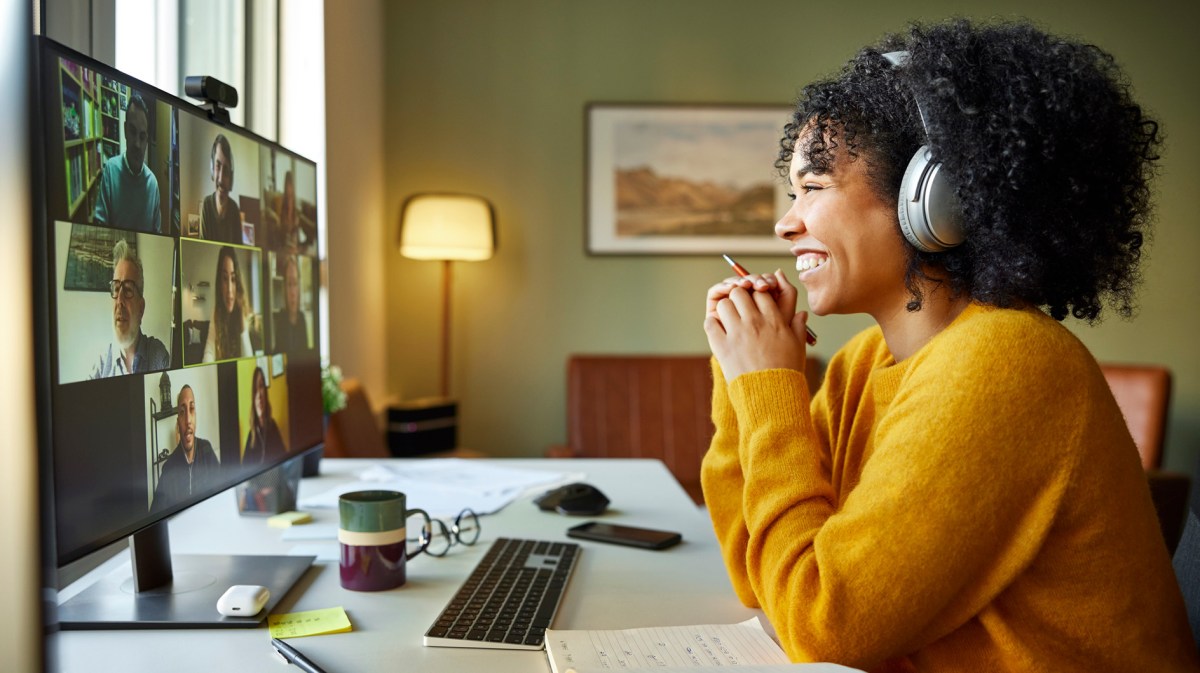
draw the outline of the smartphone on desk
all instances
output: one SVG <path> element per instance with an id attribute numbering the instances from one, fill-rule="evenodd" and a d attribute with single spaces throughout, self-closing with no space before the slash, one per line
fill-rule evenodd
<path id="1" fill-rule="evenodd" d="M 662 550 L 681 542 L 681 533 L 605 523 L 595 521 L 591 521 L 569 528 L 567 532 L 568 537 L 631 546 L 645 549 Z"/>

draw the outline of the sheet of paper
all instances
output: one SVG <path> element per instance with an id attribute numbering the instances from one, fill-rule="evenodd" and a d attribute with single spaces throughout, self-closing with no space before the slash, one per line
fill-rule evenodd
<path id="1" fill-rule="evenodd" d="M 738 673 L 865 673 L 862 668 L 853 668 L 846 666 L 842 666 L 838 663 L 764 663 L 760 666 L 743 666 L 738 668 Z M 658 673 L 670 673 L 667 668 L 662 668 Z M 587 673 L 582 671 L 575 671 L 574 673 Z"/>
<path id="2" fill-rule="evenodd" d="M 583 479 L 583 474 L 504 467 L 475 460 L 457 459 L 429 459 L 397 465 L 374 464 L 358 473 L 358 481 L 341 485 L 315 495 L 302 497 L 298 503 L 301 508 L 336 508 L 340 494 L 352 491 L 382 489 L 406 493 L 409 507 L 425 509 L 434 518 L 452 518 L 468 506 L 479 514 L 494 513 L 524 494 Z"/>
<path id="3" fill-rule="evenodd" d="M 738 624 L 655 627 L 621 630 L 547 630 L 546 637 L 548 655 L 555 672 L 647 668 L 705 668 L 762 664 L 786 664 L 790 661 L 782 650 L 763 629 L 757 617 Z"/>
<path id="4" fill-rule="evenodd" d="M 269 630 L 271 637 L 283 639 L 288 638 L 347 632 L 351 631 L 352 627 L 344 608 L 339 606 L 334 608 L 282 614 L 268 616 Z"/>

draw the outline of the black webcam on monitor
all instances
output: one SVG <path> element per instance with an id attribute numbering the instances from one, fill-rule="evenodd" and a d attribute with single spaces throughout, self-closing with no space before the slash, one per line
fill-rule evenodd
<path id="1" fill-rule="evenodd" d="M 187 96 L 203 101 L 202 107 L 208 111 L 210 119 L 226 125 L 230 121 L 228 108 L 236 107 L 238 103 L 238 93 L 236 88 L 210 76 L 186 76 L 184 82 L 185 92 Z"/>

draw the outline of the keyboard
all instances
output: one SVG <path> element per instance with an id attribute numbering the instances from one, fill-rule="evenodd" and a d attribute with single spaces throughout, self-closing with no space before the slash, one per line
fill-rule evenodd
<path id="1" fill-rule="evenodd" d="M 578 557 L 579 545 L 572 543 L 506 538 L 498 538 L 449 602 L 424 636 L 423 644 L 427 646 L 538 650 L 544 647 L 545 631 L 551 624 L 565 591 L 567 583 Z"/>

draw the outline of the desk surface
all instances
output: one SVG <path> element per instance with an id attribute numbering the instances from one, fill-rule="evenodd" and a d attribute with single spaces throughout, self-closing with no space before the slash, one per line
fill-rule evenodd
<path id="1" fill-rule="evenodd" d="M 609 522 L 680 531 L 684 543 L 665 551 L 650 551 L 578 540 L 583 550 L 553 627 L 561 629 L 603 629 L 669 625 L 737 622 L 762 613 L 743 607 L 732 591 L 708 517 L 697 508 L 661 462 L 650 460 L 573 460 L 511 459 L 496 462 L 522 468 L 582 473 L 613 500 L 610 511 L 598 518 Z M 446 558 L 419 556 L 409 563 L 407 584 L 394 590 L 371 593 L 342 590 L 336 564 L 317 562 L 284 598 L 275 612 L 290 612 L 344 606 L 354 626 L 354 632 L 297 639 L 292 643 L 329 673 L 363 673 L 389 670 L 523 672 L 550 671 L 545 653 L 423 647 L 422 635 L 496 537 L 519 537 L 567 541 L 566 529 L 582 519 L 539 511 L 527 495 L 496 514 L 483 517 L 480 543 L 472 547 L 455 547 Z M 60 632 L 51 636 L 51 655 L 62 673 L 109 671 L 287 671 L 273 653 L 266 625 L 253 629 Z M 282 541 L 281 530 L 268 527 L 264 519 L 238 516 L 233 493 L 223 493 L 175 517 L 169 525 L 173 553 L 286 554 L 298 543 Z M 369 461 L 352 459 L 328 460 L 322 462 L 321 476 L 301 481 L 301 494 L 321 492 L 349 479 Z M 87 584 L 122 567 L 128 574 L 128 557 L 124 552 L 76 583 Z M 316 522 L 337 524 L 336 510 L 311 510 Z M 69 596 L 78 586 L 72 585 L 62 595 Z"/>

